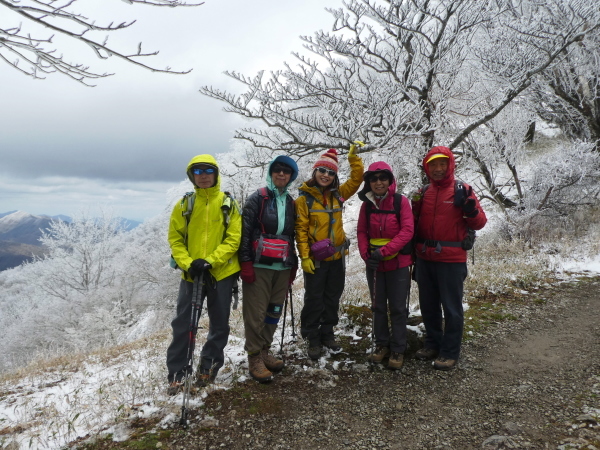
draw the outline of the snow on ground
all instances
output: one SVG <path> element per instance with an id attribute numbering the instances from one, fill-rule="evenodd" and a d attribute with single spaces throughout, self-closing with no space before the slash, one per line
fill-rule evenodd
<path id="1" fill-rule="evenodd" d="M 570 272 L 587 274 L 593 276 L 600 272 L 600 255 L 597 255 L 593 258 L 585 258 L 581 260 L 565 260 L 561 261 L 561 265 L 564 272 Z"/>
<path id="2" fill-rule="evenodd" d="M 128 421 L 132 418 L 157 416 L 163 419 L 158 426 L 167 426 L 180 419 L 182 394 L 172 397 L 166 396 L 165 361 L 167 338 L 150 340 L 136 347 L 121 349 L 116 357 L 100 352 L 84 358 L 79 362 L 65 363 L 62 368 L 58 366 L 49 367 L 45 370 L 34 369 L 16 381 L 12 378 L 0 383 L 0 448 L 39 449 L 57 449 L 71 441 L 89 435 L 113 434 L 113 440 L 126 440 L 129 435 Z M 226 364 L 217 377 L 215 386 L 207 389 L 227 388 L 237 381 L 244 381 L 247 377 L 247 362 L 240 330 L 235 330 L 226 349 Z M 600 273 L 600 255 L 583 260 L 562 260 L 559 265 L 568 277 L 574 274 L 593 275 Z M 303 355 L 302 343 L 290 344 L 291 335 L 288 317 L 285 352 Z M 196 408 L 201 405 L 207 393 L 191 398 L 190 406 Z M 318 367 L 304 367 L 304 370 L 322 370 L 328 359 L 328 353 L 320 359 Z M 301 303 L 301 292 L 295 292 L 296 317 L 299 317 L 299 307 Z M 274 342 L 275 351 L 279 351 L 281 335 L 279 329 Z M 350 330 L 346 334 L 353 339 L 357 338 L 355 331 Z M 199 335 L 198 348 L 202 345 L 202 336 Z M 420 332 L 419 327 L 410 327 Z"/>

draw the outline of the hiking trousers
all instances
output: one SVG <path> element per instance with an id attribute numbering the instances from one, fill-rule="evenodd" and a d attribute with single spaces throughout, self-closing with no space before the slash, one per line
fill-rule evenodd
<path id="1" fill-rule="evenodd" d="M 206 341 L 202 349 L 198 366 L 198 372 L 205 374 L 211 373 L 215 377 L 224 362 L 224 349 L 227 344 L 230 330 L 229 321 L 233 283 L 237 281 L 237 273 L 223 279 L 217 282 L 209 281 L 208 270 L 205 274 L 206 281 L 203 290 L 205 297 L 202 313 L 207 312 L 209 319 L 209 329 Z M 172 341 L 167 350 L 167 365 L 169 382 L 183 379 L 189 341 L 189 335 L 192 307 L 193 283 L 182 279 L 180 285 L 177 303 L 176 315 L 171 323 L 172 329 Z M 203 332 L 199 328 L 198 333 Z"/>
<path id="2" fill-rule="evenodd" d="M 377 346 L 389 347 L 391 351 L 403 354 L 406 350 L 407 324 L 407 313 L 406 302 L 411 280 L 408 266 L 394 270 L 376 273 L 375 300 L 372 306 L 374 319 L 373 326 Z M 375 274 L 373 270 L 367 267 L 366 276 L 372 300 L 374 286 L 373 282 Z"/>
<path id="3" fill-rule="evenodd" d="M 340 300 L 345 284 L 345 271 L 343 259 L 328 261 L 320 261 L 320 268 L 315 268 L 314 275 L 303 271 L 305 291 L 304 302 L 301 314 L 301 336 L 308 341 L 311 347 L 319 346 L 323 343 L 334 339 L 333 327 L 338 324 L 339 318 L 338 313 Z"/>
<path id="4" fill-rule="evenodd" d="M 462 302 L 464 281 L 467 275 L 467 263 L 458 263 L 436 262 L 417 258 L 416 265 L 416 279 L 419 289 L 419 301 L 424 325 L 426 330 L 424 347 L 438 350 L 440 357 L 458 360 L 460 353 L 464 323 L 464 318 Z"/>
<path id="5" fill-rule="evenodd" d="M 245 350 L 250 354 L 255 354 L 261 351 L 265 346 L 270 347 L 282 313 L 290 277 L 290 269 L 282 270 L 273 270 L 264 268 L 254 267 L 256 279 L 253 283 L 242 282 L 243 294 L 242 308 L 245 333 Z"/>

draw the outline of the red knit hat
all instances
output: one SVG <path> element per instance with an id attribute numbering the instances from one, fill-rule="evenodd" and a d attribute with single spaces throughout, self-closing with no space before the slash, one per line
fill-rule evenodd
<path id="1" fill-rule="evenodd" d="M 325 167 L 335 171 L 337 174 L 338 170 L 338 164 L 337 151 L 334 149 L 330 149 L 323 153 L 318 159 L 313 166 L 313 170 L 319 167 Z"/>

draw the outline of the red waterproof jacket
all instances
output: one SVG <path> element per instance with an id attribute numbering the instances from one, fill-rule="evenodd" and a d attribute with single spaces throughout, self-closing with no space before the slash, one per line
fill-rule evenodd
<path id="1" fill-rule="evenodd" d="M 398 253 L 413 237 L 414 225 L 410 203 L 406 197 L 402 196 L 400 207 L 400 222 L 396 214 L 381 214 L 374 212 L 377 208 L 381 210 L 394 211 L 394 195 L 396 191 L 396 183 L 390 166 L 383 162 L 375 162 L 369 166 L 368 171 L 364 173 L 365 185 L 358 195 L 363 202 L 360 210 L 357 228 L 358 246 L 361 257 L 366 261 L 369 257 L 369 239 L 392 239 L 380 249 L 382 256 L 387 257 L 397 254 L 393 259 L 381 261 L 377 270 L 383 272 L 395 270 L 412 264 L 412 256 Z M 368 180 L 371 173 L 384 171 L 389 173 L 392 180 L 386 196 L 377 203 L 369 184 Z M 372 202 L 373 209 L 367 224 L 367 202 Z"/>
<path id="2" fill-rule="evenodd" d="M 467 227 L 477 231 L 483 228 L 487 221 L 486 215 L 482 209 L 475 194 L 470 195 L 476 200 L 477 213 L 472 217 L 466 217 L 460 207 L 454 206 L 455 184 L 454 172 L 455 168 L 454 156 L 449 148 L 440 146 L 431 149 L 423 160 L 423 166 L 430 181 L 430 185 L 423 196 L 418 195 L 414 197 L 412 203 L 415 225 L 416 247 L 416 256 L 429 261 L 450 262 L 467 262 L 467 252 L 460 247 L 442 246 L 441 249 L 424 241 L 460 242 L 467 236 Z M 448 156 L 448 169 L 446 177 L 438 182 L 431 179 L 426 162 L 430 156 L 439 152 Z M 462 183 L 468 188 L 468 184 Z"/>

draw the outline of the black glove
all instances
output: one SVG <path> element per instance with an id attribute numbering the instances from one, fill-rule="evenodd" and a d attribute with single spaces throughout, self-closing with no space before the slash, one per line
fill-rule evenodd
<path id="1" fill-rule="evenodd" d="M 454 198 L 454 205 L 461 208 L 467 217 L 474 217 L 478 212 L 476 208 L 476 202 L 472 195 L 473 192 L 472 187 L 469 186 L 468 188 L 463 185 L 462 184 L 461 188 L 456 190 Z"/>
<path id="2" fill-rule="evenodd" d="M 454 196 L 454 206 L 462 208 L 467 200 L 472 194 L 472 187 L 467 187 L 461 183 L 460 188 L 456 189 Z"/>
<path id="3" fill-rule="evenodd" d="M 188 273 L 192 279 L 194 279 L 198 277 L 205 270 L 210 268 L 211 266 L 206 260 L 202 259 L 195 259 L 191 264 L 189 270 L 188 268 Z"/>
<path id="4" fill-rule="evenodd" d="M 377 270 L 379 266 L 379 260 L 373 259 L 371 256 L 366 262 L 367 267 L 373 270 Z"/>
<path id="5" fill-rule="evenodd" d="M 463 211 L 467 217 L 474 217 L 477 215 L 478 211 L 476 208 L 476 202 L 474 198 L 468 198 L 462 207 Z"/>
<path id="6" fill-rule="evenodd" d="M 384 256 L 381 253 L 380 249 L 378 248 L 371 252 L 369 260 L 370 259 L 372 259 L 376 261 L 379 261 L 383 260 Z"/>

